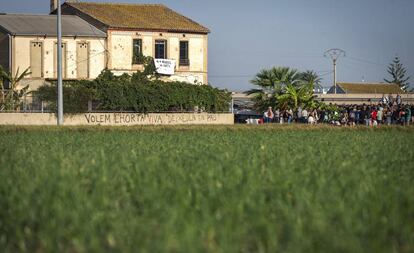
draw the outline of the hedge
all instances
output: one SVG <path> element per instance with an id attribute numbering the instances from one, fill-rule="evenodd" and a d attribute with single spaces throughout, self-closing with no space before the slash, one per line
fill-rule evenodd
<path id="1" fill-rule="evenodd" d="M 196 107 L 207 112 L 221 112 L 228 111 L 231 98 L 230 93 L 225 90 L 214 88 L 209 85 L 198 85 L 180 82 L 168 82 L 162 81 L 157 78 L 150 78 L 144 73 L 138 72 L 132 75 L 125 74 L 121 76 L 116 76 L 111 72 L 105 69 L 97 79 L 90 81 L 85 80 L 79 81 L 66 81 L 63 83 L 64 101 L 64 109 L 65 113 L 79 113 L 88 111 L 88 101 L 94 101 L 94 110 L 101 111 L 128 111 L 148 113 L 149 112 L 186 112 L 193 111 Z M 43 101 L 48 102 L 50 110 L 56 110 L 56 82 L 51 85 L 45 85 L 39 88 L 35 94 Z"/>

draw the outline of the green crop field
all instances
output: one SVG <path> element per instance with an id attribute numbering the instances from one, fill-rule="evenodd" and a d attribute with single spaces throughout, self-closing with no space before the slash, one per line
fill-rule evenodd
<path id="1" fill-rule="evenodd" d="M 321 127 L 195 127 L 70 128 L 4 127 L 0 128 L 0 252 L 7 252 L 215 252 L 370 252 L 414 252 L 414 128 L 400 128 L 358 129 Z"/>

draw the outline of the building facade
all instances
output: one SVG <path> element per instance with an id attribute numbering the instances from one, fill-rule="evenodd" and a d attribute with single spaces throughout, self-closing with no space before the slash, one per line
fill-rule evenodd
<path id="1" fill-rule="evenodd" d="M 161 76 L 163 80 L 208 84 L 208 29 L 190 19 L 179 14 L 163 5 L 157 4 L 122 4 L 100 3 L 78 3 L 67 1 L 62 6 L 62 33 L 63 39 L 62 52 L 63 78 L 67 80 L 94 79 L 106 68 L 117 74 L 132 73 L 143 70 L 143 56 L 150 56 L 157 60 L 166 61 L 174 63 L 171 74 L 166 74 Z M 57 78 L 57 48 L 56 9 L 58 0 L 50 0 L 51 15 L 34 15 L 0 14 L 0 65 L 15 75 L 19 69 L 20 73 L 29 67 L 31 74 L 19 86 L 30 84 L 30 90 L 35 90 L 46 82 Z"/>
<path id="2" fill-rule="evenodd" d="M 62 14 L 67 15 L 76 15 L 107 34 L 106 44 L 107 50 L 107 68 L 116 74 L 131 73 L 144 69 L 140 56 L 150 56 L 156 59 L 172 60 L 175 64 L 172 75 L 164 75 L 163 78 L 167 80 L 206 84 L 208 80 L 208 39 L 209 29 L 177 13 L 163 5 L 157 4 L 127 4 L 72 2 L 67 2 L 62 5 Z M 51 13 L 55 15 L 54 5 L 52 0 L 51 5 Z"/>
<path id="3" fill-rule="evenodd" d="M 9 14 L 0 16 L 0 63 L 3 68 L 15 75 L 24 71 L 29 68 L 30 75 L 25 78 L 19 86 L 25 86 L 29 84 L 29 90 L 35 90 L 40 86 L 44 84 L 47 79 L 57 79 L 57 48 L 56 25 L 56 17 L 48 15 L 21 15 Z M 106 34 L 92 26 L 77 16 L 63 16 L 62 21 L 63 32 L 62 47 L 62 73 L 64 79 L 93 79 L 97 77 L 106 66 Z"/>
<path id="4" fill-rule="evenodd" d="M 397 84 L 379 83 L 356 83 L 342 82 L 338 82 L 336 88 L 336 93 L 335 90 L 335 86 L 333 86 L 328 90 L 327 94 L 381 94 L 379 95 L 386 94 L 394 94 L 405 93 Z"/>

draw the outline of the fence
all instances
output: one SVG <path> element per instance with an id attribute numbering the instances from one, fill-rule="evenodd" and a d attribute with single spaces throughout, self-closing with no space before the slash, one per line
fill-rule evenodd
<path id="1" fill-rule="evenodd" d="M 10 90 L 4 90 L 0 92 L 0 113 L 14 112 L 21 113 L 19 112 L 28 113 L 30 112 L 35 113 L 44 113 L 51 112 L 53 111 L 47 108 L 47 103 L 42 101 L 37 97 L 30 94 L 24 96 L 18 99 L 15 94 L 15 99 L 10 99 Z"/>

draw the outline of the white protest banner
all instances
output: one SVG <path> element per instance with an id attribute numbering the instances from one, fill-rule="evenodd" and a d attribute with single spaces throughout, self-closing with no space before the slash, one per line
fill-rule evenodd
<path id="1" fill-rule="evenodd" d="M 165 75 L 174 75 L 175 71 L 175 67 L 176 63 L 175 60 L 163 59 L 154 59 L 155 66 L 157 70 L 157 73 Z"/>

